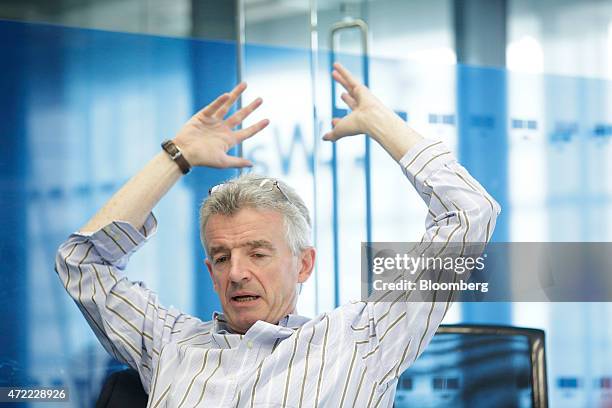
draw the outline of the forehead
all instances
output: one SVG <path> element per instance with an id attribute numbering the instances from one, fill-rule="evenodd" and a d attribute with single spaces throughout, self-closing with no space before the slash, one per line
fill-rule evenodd
<path id="1" fill-rule="evenodd" d="M 219 246 L 233 247 L 238 246 L 250 241 L 263 240 L 269 241 L 274 246 L 281 247 L 287 245 L 285 237 L 284 219 L 283 215 L 278 212 L 270 210 L 261 210 L 249 208 L 245 208 L 233 215 L 229 216 L 218 214 L 212 215 L 208 220 L 205 231 L 206 240 L 208 247 Z"/>

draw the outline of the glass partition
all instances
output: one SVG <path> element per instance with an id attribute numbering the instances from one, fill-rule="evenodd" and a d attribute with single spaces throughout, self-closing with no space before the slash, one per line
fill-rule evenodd
<path id="1" fill-rule="evenodd" d="M 0 207 L 2 215 L 2 263 L 0 274 L 0 312 L 3 317 L 0 330 L 0 386 L 64 386 L 70 389 L 70 407 L 93 406 L 106 374 L 117 367 L 100 345 L 78 309 L 68 296 L 53 270 L 56 250 L 69 234 L 82 226 L 121 185 L 159 151 L 161 141 L 172 136 L 195 111 L 237 83 L 236 45 L 232 43 L 178 39 L 4 21 L 0 21 L 0 52 L 2 56 L 0 132 L 3 138 Z M 144 282 L 159 293 L 164 305 L 172 305 L 207 320 L 219 306 L 203 261 L 204 255 L 199 243 L 197 208 L 211 186 L 236 172 L 195 169 L 188 179 L 180 181 L 154 211 L 160 223 L 156 236 L 131 258 L 128 271 L 130 279 Z"/>

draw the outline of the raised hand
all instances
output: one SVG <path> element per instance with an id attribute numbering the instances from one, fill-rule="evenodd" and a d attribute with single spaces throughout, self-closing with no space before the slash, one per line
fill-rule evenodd
<path id="1" fill-rule="evenodd" d="M 346 91 L 341 94 L 341 99 L 352 109 L 351 113 L 342 118 L 333 118 L 332 123 L 333 129 L 324 135 L 323 139 L 333 141 L 337 140 L 343 137 L 365 133 L 369 133 L 376 115 L 383 112 L 387 114 L 391 113 L 369 89 L 355 78 L 348 70 L 339 63 L 335 63 L 332 77 L 343 86 Z"/>
<path id="2" fill-rule="evenodd" d="M 354 78 L 350 72 L 339 63 L 334 63 L 333 78 L 343 86 L 347 92 L 342 93 L 341 98 L 353 110 L 343 118 L 332 118 L 332 130 L 324 135 L 323 140 L 335 141 L 343 137 L 365 133 L 375 139 L 397 162 L 411 148 L 423 138 L 403 121 L 400 117 L 387 107 L 364 85 Z"/>
<path id="3" fill-rule="evenodd" d="M 237 126 L 241 124 L 251 113 L 261 105 L 262 99 L 258 98 L 226 119 L 227 112 L 247 87 L 246 83 L 240 83 L 229 93 L 222 94 L 214 101 L 197 113 L 179 130 L 174 139 L 175 144 L 180 148 L 188 162 L 193 166 L 203 166 L 219 168 L 252 166 L 251 162 L 243 158 L 233 156 L 226 154 L 232 147 L 259 132 L 269 124 L 269 120 L 264 119 L 246 128 L 238 130 L 232 130 Z"/>

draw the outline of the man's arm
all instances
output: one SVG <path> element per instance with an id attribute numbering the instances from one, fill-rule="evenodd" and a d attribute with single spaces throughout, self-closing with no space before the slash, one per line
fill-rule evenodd
<path id="1" fill-rule="evenodd" d="M 262 100 L 259 98 L 227 119 L 223 119 L 233 104 L 246 88 L 246 84 L 242 83 L 228 93 L 222 95 L 191 118 L 178 132 L 174 140 L 188 162 L 193 166 L 203 166 L 221 168 L 248 166 L 252 164 L 245 159 L 228 155 L 227 151 L 237 144 L 252 136 L 268 125 L 268 120 L 262 120 L 248 128 L 237 131 L 231 131 L 261 104 Z M 80 231 L 84 233 L 94 232 L 116 220 L 126 221 L 138 229 L 142 226 L 151 210 L 178 180 L 182 174 L 179 168 L 164 151 L 160 151 L 144 168 L 124 185 Z"/>
<path id="2" fill-rule="evenodd" d="M 160 305 L 156 294 L 140 282 L 130 282 L 122 272 L 130 255 L 140 247 L 155 230 L 156 222 L 150 211 L 182 175 L 178 166 L 164 151 L 158 154 L 136 175 L 127 182 L 79 232 L 72 235 L 58 250 L 55 268 L 66 290 L 76 303 L 104 347 L 116 358 L 138 370 L 145 389 L 149 391 L 150 382 L 163 350 L 163 345 L 169 341 L 199 334 L 203 323 L 172 308 L 167 309 Z M 229 94 L 224 94 L 191 118 L 175 136 L 174 141 L 192 166 L 227 167 L 240 167 L 249 165 L 249 161 L 228 155 L 227 151 L 236 144 L 260 131 L 269 123 L 263 120 L 248 128 L 236 131 L 231 131 L 262 103 L 259 98 L 227 119 L 223 118 L 247 85 L 241 83 Z"/>
<path id="3" fill-rule="evenodd" d="M 399 164 L 407 177 L 427 205 L 426 229 L 421 242 L 426 255 L 433 252 L 437 257 L 444 257 L 447 251 L 465 247 L 469 248 L 469 243 L 486 243 L 491 237 L 500 207 L 476 180 L 458 163 L 443 143 L 424 139 L 414 131 L 392 111 L 383 105 L 368 89 L 353 78 L 349 72 L 337 63 L 332 76 L 349 91 L 341 96 L 353 111 L 345 117 L 333 120 L 334 129 L 324 136 L 325 140 L 337 140 L 342 137 L 366 132 L 383 147 Z M 375 299 L 347 305 L 340 310 L 358 349 L 362 360 L 379 386 L 390 384 L 414 361 L 427 345 L 443 318 L 452 300 L 433 297 L 432 301 L 408 301 L 409 292 L 401 293 L 393 292 L 383 301 L 374 301 L 382 298 L 378 293 Z M 470 256 L 474 253 L 463 253 Z"/>

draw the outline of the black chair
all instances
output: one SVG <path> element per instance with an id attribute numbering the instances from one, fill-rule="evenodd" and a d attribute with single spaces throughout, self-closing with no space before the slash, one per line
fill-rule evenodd
<path id="1" fill-rule="evenodd" d="M 396 408 L 427 407 L 517 407 L 548 408 L 545 351 L 545 335 L 543 330 L 504 326 L 480 325 L 441 325 L 426 349 L 416 362 L 403 373 L 399 380 L 395 402 Z"/>
<path id="2" fill-rule="evenodd" d="M 104 384 L 99 397 L 96 403 L 96 408 L 145 408 L 148 401 L 148 395 L 146 394 L 142 385 L 137 371 L 133 369 L 127 369 L 115 372 L 108 377 Z"/>

